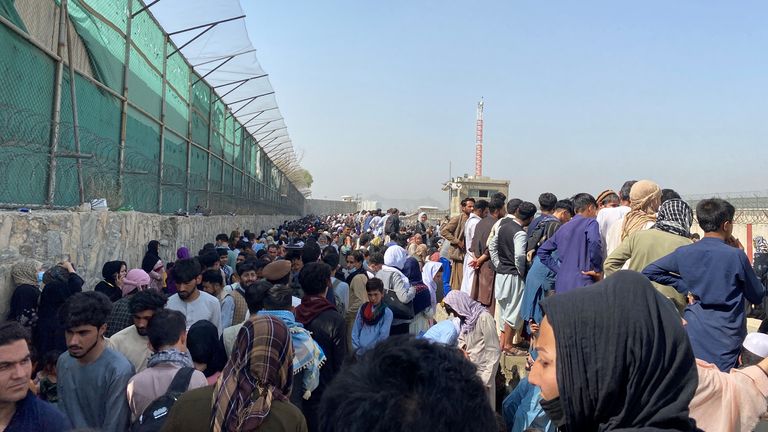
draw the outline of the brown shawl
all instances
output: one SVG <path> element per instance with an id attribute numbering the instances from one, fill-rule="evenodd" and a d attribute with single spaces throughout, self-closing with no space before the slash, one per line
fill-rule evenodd
<path id="1" fill-rule="evenodd" d="M 290 333 L 282 320 L 273 316 L 266 315 L 253 318 L 246 322 L 238 334 L 230 359 L 219 378 L 214 391 L 213 407 L 211 430 L 216 432 L 231 431 L 256 431 L 269 414 L 273 400 L 288 400 L 292 388 L 293 370 L 292 362 L 294 356 Z"/>
<path id="2" fill-rule="evenodd" d="M 631 210 L 625 215 L 623 222 L 621 238 L 622 241 L 631 234 L 642 229 L 650 222 L 656 222 L 656 213 L 660 205 L 661 193 L 660 187 L 655 183 L 649 180 L 640 180 L 633 185 L 630 192 L 630 206 Z"/>

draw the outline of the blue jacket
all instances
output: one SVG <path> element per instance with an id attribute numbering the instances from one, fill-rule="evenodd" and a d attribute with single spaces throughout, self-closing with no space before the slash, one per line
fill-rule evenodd
<path id="1" fill-rule="evenodd" d="M 60 411 L 51 404 L 36 397 L 32 392 L 28 392 L 27 396 L 16 404 L 16 410 L 4 432 L 22 432 L 35 431 L 58 432 L 68 431 L 72 429 L 69 419 Z"/>

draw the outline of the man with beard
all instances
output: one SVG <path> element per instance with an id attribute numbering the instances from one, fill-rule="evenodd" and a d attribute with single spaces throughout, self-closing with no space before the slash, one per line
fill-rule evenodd
<path id="1" fill-rule="evenodd" d="M 72 422 L 73 426 L 78 429 L 90 429 L 120 432 L 125 431 L 129 428 L 130 412 L 126 395 L 126 388 L 129 380 L 134 374 L 134 368 L 122 354 L 107 347 L 104 335 L 106 328 L 106 320 L 111 310 L 111 303 L 108 297 L 98 292 L 89 291 L 75 294 L 68 299 L 59 310 L 59 318 L 64 329 L 68 352 L 61 354 L 57 363 L 59 406 Z"/>
<path id="2" fill-rule="evenodd" d="M 474 210 L 475 201 L 472 197 L 461 200 L 461 211 L 442 227 L 440 234 L 444 239 L 450 243 L 448 254 L 451 261 L 451 265 L 452 269 L 450 283 L 452 289 L 456 290 L 461 289 L 463 276 L 464 257 L 466 252 L 467 246 L 465 242 L 464 228 L 469 216 Z"/>
<path id="3" fill-rule="evenodd" d="M 197 289 L 202 280 L 200 263 L 195 258 L 176 261 L 174 268 L 174 276 L 176 281 L 177 293 L 168 299 L 167 308 L 181 312 L 186 317 L 187 331 L 196 322 L 202 320 L 208 320 L 216 326 L 220 337 L 222 332 L 221 325 L 221 310 L 219 301 L 211 295 Z"/>
<path id="4" fill-rule="evenodd" d="M 147 360 L 151 353 L 148 346 L 147 330 L 149 322 L 157 312 L 165 308 L 166 300 L 164 295 L 153 290 L 140 291 L 129 299 L 129 308 L 134 324 L 124 329 L 107 339 L 108 346 L 124 355 L 133 365 L 137 373 L 147 368 Z"/>

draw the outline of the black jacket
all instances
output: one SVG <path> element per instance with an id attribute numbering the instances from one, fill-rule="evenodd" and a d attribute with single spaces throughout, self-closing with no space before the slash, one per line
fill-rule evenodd
<path id="1" fill-rule="evenodd" d="M 312 338 L 319 344 L 326 356 L 326 361 L 320 369 L 320 382 L 318 387 L 312 391 L 311 397 L 302 403 L 302 411 L 307 421 L 309 431 L 317 431 L 319 427 L 318 409 L 321 398 L 324 391 L 341 368 L 347 351 L 346 323 L 344 319 L 337 311 L 328 309 L 322 312 L 304 327 L 312 333 Z"/>
<path id="2" fill-rule="evenodd" d="M 514 237 L 516 233 L 524 231 L 518 223 L 507 223 L 500 226 L 497 236 L 497 248 L 499 264 L 495 271 L 500 274 L 510 274 L 525 277 L 525 268 L 517 268 L 515 257 L 516 252 L 514 242 Z"/>
<path id="3" fill-rule="evenodd" d="M 755 253 L 753 259 L 753 267 L 756 274 L 758 278 L 762 283 L 766 287 L 768 287 L 768 253 Z"/>

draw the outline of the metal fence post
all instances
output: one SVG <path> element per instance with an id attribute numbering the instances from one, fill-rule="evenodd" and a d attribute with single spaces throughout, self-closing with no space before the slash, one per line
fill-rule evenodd
<path id="1" fill-rule="evenodd" d="M 67 9 L 67 0 L 61 0 L 59 11 L 59 21 L 57 53 L 58 58 L 55 71 L 55 79 L 50 142 L 49 157 L 48 187 L 46 205 L 53 206 L 55 197 L 56 179 L 56 170 L 57 164 L 56 155 L 61 133 L 61 98 L 63 74 L 63 53 L 66 43 Z"/>
<path id="2" fill-rule="evenodd" d="M 205 186 L 206 194 L 206 208 L 210 208 L 211 204 L 210 193 L 210 180 L 211 162 L 212 154 L 211 150 L 213 134 L 214 134 L 213 123 L 214 103 L 212 99 L 214 92 L 211 88 L 209 98 L 209 107 L 208 130 L 209 135 L 208 138 L 207 154 L 208 152 L 206 175 L 206 182 Z"/>
<path id="3" fill-rule="evenodd" d="M 125 150 L 126 145 L 127 127 L 128 94 L 129 88 L 128 82 L 129 74 L 129 67 L 133 17 L 129 12 L 127 19 L 125 43 L 123 79 L 123 90 L 122 94 L 123 98 L 121 105 L 121 121 L 119 146 L 117 187 L 119 199 L 124 200 Z M 127 0 L 128 12 L 132 11 L 133 0 Z"/>
<path id="4" fill-rule="evenodd" d="M 159 152 L 158 175 L 158 191 L 157 212 L 162 213 L 163 194 L 162 189 L 163 180 L 164 150 L 165 129 L 166 115 L 166 102 L 167 80 L 167 52 L 168 38 L 167 34 L 164 34 L 163 43 L 162 85 L 160 123 Z M 187 99 L 190 99 L 189 94 Z"/>
<path id="5" fill-rule="evenodd" d="M 73 57 L 73 46 L 70 26 L 66 22 L 67 54 L 70 83 L 70 90 L 73 124 L 73 135 L 75 150 L 77 156 L 76 161 L 77 178 L 79 197 L 79 203 L 85 202 L 84 184 L 83 180 L 82 163 L 82 158 L 79 133 L 78 107 L 76 91 L 75 76 Z"/>
<path id="6" fill-rule="evenodd" d="M 191 79 L 191 73 L 188 76 L 188 96 L 187 100 L 188 114 L 188 127 L 186 139 L 186 169 L 185 192 L 185 211 L 190 212 L 190 178 L 191 176 L 190 171 L 191 165 L 192 133 L 192 89 L 193 87 Z"/>

